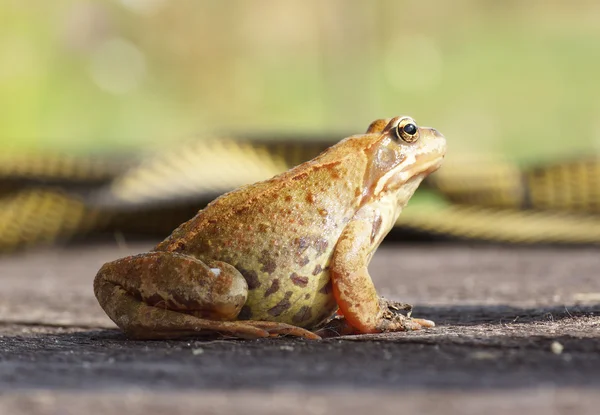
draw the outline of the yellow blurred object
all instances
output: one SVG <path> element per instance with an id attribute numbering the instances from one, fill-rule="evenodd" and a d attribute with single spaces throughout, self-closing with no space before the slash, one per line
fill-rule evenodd
<path id="1" fill-rule="evenodd" d="M 123 172 L 127 165 L 112 158 L 104 158 L 58 154 L 17 154 L 5 153 L 0 156 L 0 182 L 29 180 L 37 182 L 59 181 L 71 183 L 85 183 L 106 182 Z"/>
<path id="2" fill-rule="evenodd" d="M 525 210 L 484 208 L 476 206 L 451 205 L 427 212 L 419 212 L 409 208 L 401 215 L 397 223 L 398 226 L 438 235 L 443 235 L 460 238 L 510 243 L 550 243 L 573 244 L 600 244 L 600 216 L 568 214 L 552 212 Z"/>
<path id="3" fill-rule="evenodd" d="M 292 138 L 282 142 L 225 138 L 211 140 L 190 142 L 143 159 L 117 162 L 112 159 L 52 155 L 6 159 L 0 171 L 0 225 L 0 251 L 6 251 L 39 243 L 50 243 L 99 232 L 140 233 L 163 237 L 218 195 L 242 185 L 269 178 L 305 160 L 313 158 L 333 141 L 307 141 Z M 410 229 L 434 235 L 511 243 L 600 244 L 600 157 L 522 168 L 506 160 L 475 157 L 463 157 L 449 162 L 428 179 L 397 222 L 398 229 Z M 433 204 L 418 202 L 418 198 L 427 192 L 436 196 Z"/>
<path id="4" fill-rule="evenodd" d="M 595 156 L 521 169 L 516 164 L 501 158 L 463 157 L 444 163 L 444 168 L 430 178 L 430 182 L 453 203 L 500 208 L 526 209 L 586 213 L 600 213 L 600 158 Z"/>
<path id="5" fill-rule="evenodd" d="M 85 206 L 80 200 L 61 191 L 55 191 L 36 189 L 26 189 L 0 199 L 0 251 L 11 251 L 15 248 L 53 242 L 66 239 L 77 234 L 82 235 L 98 224 L 100 219 L 94 211 Z"/>

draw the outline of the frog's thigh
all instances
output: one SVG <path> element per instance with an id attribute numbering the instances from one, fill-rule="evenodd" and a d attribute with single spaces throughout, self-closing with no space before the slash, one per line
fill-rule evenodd
<path id="1" fill-rule="evenodd" d="M 207 320 L 179 312 L 148 305 L 138 300 L 118 286 L 113 286 L 110 297 L 104 307 L 111 319 L 131 337 L 141 339 L 160 339 L 216 333 L 227 334 L 236 337 L 251 339 L 270 336 L 267 331 L 235 322 Z"/>
<path id="2" fill-rule="evenodd" d="M 195 334 L 201 331 L 209 330 L 249 338 L 264 337 L 270 335 L 267 330 L 231 320 L 236 318 L 247 297 L 247 283 L 241 274 L 233 267 L 225 263 L 214 261 L 208 265 L 190 256 L 165 252 L 152 252 L 118 260 L 104 265 L 97 274 L 94 283 L 94 292 L 100 304 L 111 319 L 129 335 L 140 338 L 161 338 Z"/>

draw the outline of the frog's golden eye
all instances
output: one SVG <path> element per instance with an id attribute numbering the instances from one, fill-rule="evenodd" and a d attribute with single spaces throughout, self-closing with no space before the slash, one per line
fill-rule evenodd
<path id="1" fill-rule="evenodd" d="M 419 136 L 419 131 L 417 125 L 411 120 L 406 120 L 399 122 L 395 130 L 396 136 L 404 141 L 408 143 L 412 143 L 418 140 Z"/>

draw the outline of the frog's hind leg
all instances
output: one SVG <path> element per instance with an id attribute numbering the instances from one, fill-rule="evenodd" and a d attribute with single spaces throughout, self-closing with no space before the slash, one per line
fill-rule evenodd
<path id="1" fill-rule="evenodd" d="M 115 323 L 124 330 L 129 337 L 140 339 L 171 339 L 189 336 L 197 336 L 221 334 L 241 338 L 251 339 L 265 337 L 270 335 L 267 331 L 235 322 L 207 320 L 179 312 L 148 305 L 138 300 L 120 287 L 114 287 L 109 300 L 104 307 L 107 311 Z"/>
<path id="2" fill-rule="evenodd" d="M 151 252 L 107 263 L 101 268 L 94 281 L 94 292 L 99 302 L 109 317 L 132 338 L 174 338 L 186 336 L 218 333 L 243 338 L 256 338 L 283 335 L 288 335 L 319 340 L 319 336 L 302 328 L 283 323 L 264 321 L 235 321 L 247 298 L 247 283 L 243 276 L 231 265 L 218 261 L 212 261 L 207 264 L 190 256 L 168 252 Z"/>
<path id="3" fill-rule="evenodd" d="M 185 336 L 218 333 L 243 338 L 257 338 L 270 336 L 272 332 L 269 327 L 264 327 L 234 320 L 247 299 L 247 283 L 241 274 L 233 267 L 225 263 L 216 261 L 205 264 L 197 259 L 189 256 L 167 252 L 151 252 L 107 263 L 101 268 L 94 281 L 94 292 L 100 304 L 111 319 L 132 338 L 173 338 Z"/>

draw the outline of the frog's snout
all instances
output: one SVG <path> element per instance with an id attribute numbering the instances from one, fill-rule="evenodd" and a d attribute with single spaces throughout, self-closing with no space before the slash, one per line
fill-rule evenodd
<path id="1" fill-rule="evenodd" d="M 446 141 L 446 140 L 445 136 L 436 129 L 434 128 L 429 127 L 427 130 L 429 137 L 431 145 L 433 145 L 439 149 L 443 153 L 445 153 Z"/>
<path id="2" fill-rule="evenodd" d="M 440 167 L 441 163 L 445 156 L 446 150 L 446 139 L 444 135 L 434 128 L 429 127 L 425 127 L 426 134 L 423 135 L 427 137 L 422 144 L 422 154 L 419 158 L 425 163 L 432 163 L 432 165 L 425 170 L 428 174 L 436 170 Z"/>

